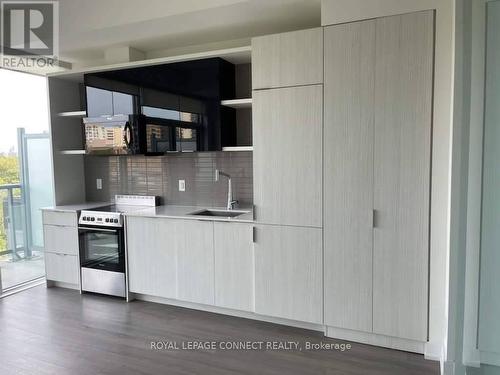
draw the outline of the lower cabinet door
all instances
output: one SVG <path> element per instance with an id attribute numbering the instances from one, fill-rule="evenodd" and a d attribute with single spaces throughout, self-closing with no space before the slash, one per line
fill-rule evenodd
<path id="1" fill-rule="evenodd" d="M 73 284 L 79 284 L 79 275 L 80 269 L 77 256 L 60 253 L 56 253 L 46 252 L 44 258 L 45 256 L 46 279 L 48 280 Z"/>
<path id="2" fill-rule="evenodd" d="M 222 307 L 247 311 L 254 311 L 254 290 L 253 286 L 254 270 L 253 238 L 253 226 L 248 224 L 240 223 L 236 223 L 214 222 L 215 274 L 215 305 Z"/>
<path id="3" fill-rule="evenodd" d="M 255 243 L 255 312 L 266 315 L 313 323 L 322 323 L 323 319 L 322 288 L 322 236 L 321 229 L 300 227 L 265 225 L 256 226 Z"/>
<path id="4" fill-rule="evenodd" d="M 127 217 L 127 224 L 128 275 L 129 281 L 129 289 L 131 292 L 167 298 L 176 298 L 177 283 L 176 264 L 175 233 L 175 220 L 156 218 L 134 217 Z"/>
<path id="5" fill-rule="evenodd" d="M 213 235 L 213 222 L 209 221 L 193 220 L 176 220 L 175 240 L 177 253 L 177 297 L 179 300 L 214 305 L 214 258 Z"/>

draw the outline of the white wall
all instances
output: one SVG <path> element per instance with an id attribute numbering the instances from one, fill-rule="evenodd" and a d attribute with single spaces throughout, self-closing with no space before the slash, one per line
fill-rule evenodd
<path id="1" fill-rule="evenodd" d="M 434 98 L 432 166 L 431 209 L 430 268 L 429 341 L 426 347 L 426 358 L 446 361 L 446 346 L 448 311 L 449 254 L 450 250 L 450 211 L 451 189 L 451 160 L 453 124 L 454 54 L 454 0 L 322 0 L 322 25 L 327 25 L 431 9 L 436 9 L 435 71 Z"/>
<path id="2" fill-rule="evenodd" d="M 482 213 L 481 224 L 481 248 L 479 312 L 479 325 L 478 348 L 483 352 L 491 352 L 498 353 L 500 349 L 500 326 L 498 318 L 500 314 L 500 279 L 499 275 L 500 261 L 500 254 L 498 247 L 500 240 L 500 233 L 497 228 L 500 221 L 500 196 L 498 188 L 500 183 L 500 165 L 498 161 L 500 157 L 500 130 L 498 125 L 500 120 L 500 48 L 500 1 L 492 1 L 487 4 L 487 16 L 486 37 L 487 41 L 485 88 L 483 160 Z"/>
<path id="3" fill-rule="evenodd" d="M 496 182 L 493 178 L 495 174 L 495 142 L 496 127 L 490 125 L 498 123 L 498 97 L 499 91 L 496 67 L 498 58 L 498 50 L 491 47 L 498 45 L 498 21 L 500 13 L 500 1 L 490 0 L 467 0 L 471 2 L 472 29 L 471 40 L 471 53 L 470 138 L 467 209 L 467 236 L 465 286 L 465 306 L 463 320 L 463 361 L 466 365 L 475 366 L 481 365 L 481 371 L 472 372 L 468 368 L 467 373 L 500 374 L 500 357 L 498 353 L 498 320 L 495 314 L 498 310 L 498 299 L 484 297 L 498 294 L 498 265 L 498 257 L 496 257 L 497 241 L 494 223 L 498 222 L 496 211 L 489 208 L 498 206 L 495 201 L 496 190 L 491 188 Z M 488 7 L 488 25 L 485 21 Z M 455 339 L 457 348 L 462 344 Z M 484 366 L 485 362 L 497 366 Z M 456 355 L 456 362 L 460 361 L 460 356 Z M 461 323 L 458 315 L 457 324 Z M 483 171 L 483 158 L 485 163 Z"/>
<path id="4" fill-rule="evenodd" d="M 478 312 L 480 232 L 482 176 L 482 157 L 484 113 L 485 39 L 485 0 L 471 0 L 471 44 L 470 121 L 469 157 L 467 213 L 466 257 L 465 292 L 463 358 L 465 364 L 479 366 L 480 360 L 478 351 L 476 347 Z"/>
<path id="5" fill-rule="evenodd" d="M 465 270 L 467 231 L 467 207 L 469 156 L 469 135 L 471 86 L 471 39 L 471 0 L 456 0 L 455 25 L 455 69 L 453 135 L 452 158 L 452 175 L 450 237 L 449 307 L 448 316 L 447 359 L 444 369 L 446 374 L 465 375 L 465 369 L 462 358 L 464 335 L 463 325 L 465 285 Z"/>

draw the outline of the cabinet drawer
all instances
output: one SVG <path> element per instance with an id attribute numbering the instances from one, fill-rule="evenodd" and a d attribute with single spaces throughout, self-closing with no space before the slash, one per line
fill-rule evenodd
<path id="1" fill-rule="evenodd" d="M 46 252 L 45 255 L 46 279 L 49 280 L 68 283 L 73 284 L 79 284 L 79 269 L 78 258 L 77 256 L 58 253 L 54 253 Z"/>
<path id="2" fill-rule="evenodd" d="M 78 232 L 76 227 L 61 226 L 49 225 L 44 225 L 44 243 L 46 252 L 59 253 L 71 255 L 77 255 L 79 247 L 78 244 Z"/>
<path id="3" fill-rule="evenodd" d="M 54 225 L 71 226 L 76 227 L 77 223 L 77 217 L 76 212 L 72 212 L 50 211 L 43 211 L 43 224 L 48 225 Z"/>

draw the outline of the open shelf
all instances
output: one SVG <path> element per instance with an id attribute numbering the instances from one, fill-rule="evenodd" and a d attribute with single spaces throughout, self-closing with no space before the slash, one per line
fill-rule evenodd
<path id="1" fill-rule="evenodd" d="M 58 116 L 63 117 L 85 117 L 86 115 L 86 111 L 67 111 L 69 112 L 64 112 L 58 113 Z"/>
<path id="2" fill-rule="evenodd" d="M 87 152 L 83 149 L 83 150 L 78 149 L 76 150 L 64 150 L 60 151 L 60 154 L 65 155 L 83 155 Z"/>
<path id="3" fill-rule="evenodd" d="M 224 147 L 223 146 L 222 151 L 229 152 L 246 151 L 253 151 L 253 146 L 236 146 L 232 147 Z"/>
<path id="4" fill-rule="evenodd" d="M 252 98 L 246 98 L 242 99 L 221 100 L 221 105 L 237 109 L 242 108 L 251 108 L 252 104 Z"/>

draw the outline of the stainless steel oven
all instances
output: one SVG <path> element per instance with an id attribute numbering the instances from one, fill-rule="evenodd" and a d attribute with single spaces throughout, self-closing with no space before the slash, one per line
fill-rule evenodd
<path id="1" fill-rule="evenodd" d="M 125 255 L 124 234 L 123 227 L 119 228 L 83 226 L 78 226 L 79 238 L 80 257 L 81 275 L 81 281 L 82 291 L 92 292 L 122 297 L 126 297 L 125 268 Z"/>
<path id="2" fill-rule="evenodd" d="M 122 297 L 126 297 L 126 269 L 125 265 L 126 249 L 124 236 L 125 228 L 124 213 L 158 205 L 158 197 L 154 196 L 120 195 L 115 195 L 115 204 L 80 211 L 78 222 L 81 280 L 81 291 L 91 292 Z"/>
<path id="3" fill-rule="evenodd" d="M 79 238 L 80 263 L 81 271 L 81 285 L 82 291 L 86 291 L 123 297 L 126 297 L 125 269 L 125 248 L 123 219 L 121 213 L 117 209 L 115 205 L 110 205 L 94 209 L 90 211 L 82 211 L 80 215 L 78 228 Z"/>

